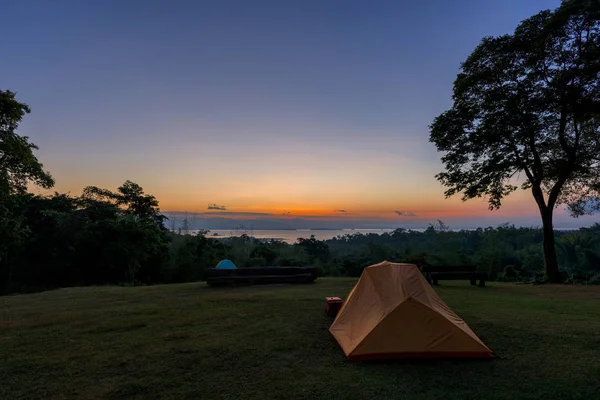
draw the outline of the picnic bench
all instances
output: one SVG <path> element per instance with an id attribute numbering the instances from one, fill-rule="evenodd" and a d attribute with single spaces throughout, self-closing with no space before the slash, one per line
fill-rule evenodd
<path id="1" fill-rule="evenodd" d="M 231 269 L 213 268 L 206 270 L 206 283 L 212 286 L 221 285 L 248 285 L 267 284 L 290 283 L 312 283 L 317 277 L 317 272 L 316 268 L 311 266 L 297 267 L 289 267 L 284 266 L 280 267 L 255 267 Z"/>
<path id="2" fill-rule="evenodd" d="M 440 266 L 424 265 L 422 270 L 428 283 L 434 285 L 438 285 L 438 280 L 461 280 L 465 279 L 469 280 L 471 285 L 476 285 L 478 279 L 479 281 L 479 286 L 484 288 L 488 275 L 486 272 L 478 271 L 476 266 L 468 265 L 444 266 Z"/>

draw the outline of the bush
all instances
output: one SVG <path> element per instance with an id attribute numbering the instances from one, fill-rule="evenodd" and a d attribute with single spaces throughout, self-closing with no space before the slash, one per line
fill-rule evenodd
<path id="1" fill-rule="evenodd" d="M 265 258 L 261 257 L 255 257 L 253 258 L 249 258 L 244 265 L 244 267 L 260 267 L 267 266 L 267 262 Z"/>
<path id="2" fill-rule="evenodd" d="M 509 266 L 506 266 L 503 273 L 502 278 L 503 281 L 508 281 L 513 282 L 518 280 L 520 274 L 518 270 L 512 265 L 507 265 Z"/>
<path id="3" fill-rule="evenodd" d="M 588 281 L 588 284 L 595 285 L 600 285 L 600 273 L 593 275 Z"/>

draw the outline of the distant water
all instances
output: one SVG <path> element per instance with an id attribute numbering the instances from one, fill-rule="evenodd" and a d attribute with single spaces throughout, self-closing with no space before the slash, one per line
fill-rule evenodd
<path id="1" fill-rule="evenodd" d="M 210 230 L 208 237 L 217 238 L 222 238 L 240 236 L 244 234 L 261 240 L 276 239 L 292 244 L 296 242 L 298 238 L 310 238 L 312 234 L 318 240 L 327 240 L 339 236 L 358 234 L 368 234 L 372 233 L 377 234 L 381 234 L 394 231 L 394 229 L 350 229 L 322 230 L 318 229 L 314 230 L 310 229 L 286 230 L 254 230 L 248 229 L 218 230 Z M 579 228 L 555 228 L 556 231 L 569 231 L 576 230 Z M 189 233 L 194 235 L 199 231 L 190 229 Z M 423 232 L 426 229 L 409 229 L 414 231 Z M 454 231 L 458 231 L 458 229 L 450 229 Z M 474 229 L 465 229 L 469 231 Z"/>
<path id="2" fill-rule="evenodd" d="M 246 235 L 254 237 L 258 239 L 277 239 L 292 244 L 296 242 L 298 238 L 310 238 L 313 234 L 317 240 L 325 240 L 340 236 L 359 233 L 364 234 L 373 233 L 380 234 L 393 231 L 393 229 L 351 229 L 329 230 L 251 230 L 211 230 L 207 236 L 215 238 L 222 238 L 227 237 L 240 236 L 245 233 Z M 199 231 L 189 230 L 192 235 Z"/>

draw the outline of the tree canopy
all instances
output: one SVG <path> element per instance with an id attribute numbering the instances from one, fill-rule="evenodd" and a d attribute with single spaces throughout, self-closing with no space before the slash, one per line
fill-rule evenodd
<path id="1" fill-rule="evenodd" d="M 600 2 L 592 0 L 566 0 L 554 11 L 543 11 L 521 22 L 513 33 L 497 37 L 485 37 L 461 66 L 461 70 L 454 83 L 452 108 L 439 115 L 432 123 L 430 139 L 443 154 L 442 159 L 446 170 L 436 176 L 447 188 L 446 197 L 461 193 L 463 200 L 486 196 L 491 209 L 499 208 L 505 196 L 520 188 L 530 190 L 540 210 L 546 236 L 544 243 L 548 273 L 556 278 L 558 268 L 555 261 L 552 228 L 552 212 L 557 205 L 566 204 L 574 217 L 600 209 Z"/>
<path id="2" fill-rule="evenodd" d="M 16 131 L 24 115 L 31 111 L 27 105 L 16 100 L 13 92 L 0 90 L 0 200 L 5 199 L 10 194 L 26 192 L 28 183 L 32 182 L 44 188 L 50 188 L 55 184 L 50 174 L 43 169 L 43 165 L 39 162 L 33 153 L 37 146 L 29 142 L 29 138 L 25 136 L 19 136 Z"/>
<path id="3" fill-rule="evenodd" d="M 115 205 L 124 209 L 125 213 L 133 216 L 141 221 L 146 221 L 154 223 L 160 227 L 164 227 L 164 221 L 168 218 L 160 213 L 158 200 L 152 195 L 145 194 L 141 186 L 128 180 L 118 188 L 116 193 L 109 190 L 100 188 L 93 186 L 84 187 L 82 198 L 87 202 L 105 201 Z"/>

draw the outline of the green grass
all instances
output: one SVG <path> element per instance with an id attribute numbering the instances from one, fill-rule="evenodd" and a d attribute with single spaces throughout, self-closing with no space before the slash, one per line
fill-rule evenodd
<path id="1" fill-rule="evenodd" d="M 348 362 L 327 329 L 332 320 L 324 315 L 324 297 L 334 295 L 345 297 L 355 281 L 351 279 L 321 278 L 313 285 L 253 287 L 214 289 L 201 283 L 130 288 L 113 287 L 73 288 L 41 293 L 0 298 L 0 399 L 265 399 L 571 399 L 600 399 L 600 287 L 514 285 L 492 283 L 485 289 L 458 282 L 446 282 L 436 290 L 500 358 L 490 361 L 422 361 Z"/>

